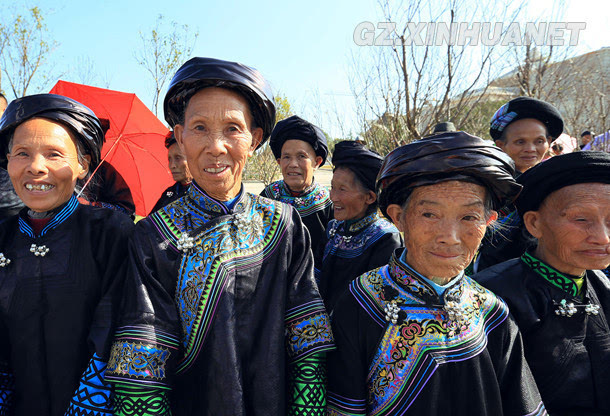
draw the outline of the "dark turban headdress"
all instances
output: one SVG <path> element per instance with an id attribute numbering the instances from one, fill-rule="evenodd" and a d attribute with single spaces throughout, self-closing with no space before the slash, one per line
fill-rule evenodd
<path id="1" fill-rule="evenodd" d="M 263 139 L 260 145 L 269 137 L 275 122 L 275 109 L 274 98 L 269 84 L 258 70 L 239 63 L 210 58 L 197 57 L 189 60 L 180 67 L 170 82 L 169 88 L 164 100 L 164 115 L 166 120 L 172 128 L 181 122 L 188 102 L 199 90 L 209 87 L 217 87 L 226 88 L 237 92 L 246 99 L 251 109 L 253 118 L 257 126 L 263 129 Z"/>
<path id="2" fill-rule="evenodd" d="M 368 149 L 361 143 L 348 140 L 339 142 L 335 146 L 332 161 L 335 168 L 344 167 L 352 171 L 365 188 L 375 192 L 375 185 L 377 176 L 383 162 L 383 158 L 378 154 Z"/>
<path id="3" fill-rule="evenodd" d="M 546 126 L 549 136 L 555 139 L 563 132 L 564 123 L 561 114 L 554 106 L 547 102 L 533 98 L 527 97 L 518 97 L 501 106 L 492 117 L 490 125 L 490 135 L 495 140 L 500 140 L 502 133 L 509 124 L 517 120 L 530 118 L 535 119 L 541 122 Z"/>
<path id="4" fill-rule="evenodd" d="M 91 156 L 90 171 L 94 170 L 100 162 L 100 154 L 104 139 L 104 134 L 100 122 L 94 113 L 86 106 L 70 98 L 54 94 L 37 94 L 16 99 L 10 103 L 0 120 L 0 167 L 6 168 L 7 162 L 6 157 L 9 141 L 15 129 L 24 122 L 33 118 L 43 118 L 60 123 L 70 128 L 79 142 L 85 149 L 85 153 Z"/>
<path id="5" fill-rule="evenodd" d="M 515 201 L 518 212 L 522 218 L 525 212 L 538 210 L 543 201 L 553 192 L 567 186 L 584 183 L 601 183 L 610 184 L 610 154 L 603 152 L 586 151 L 582 152 L 576 152 L 555 156 L 527 170 L 516 180 L 523 186 L 523 190 Z"/>
<path id="6" fill-rule="evenodd" d="M 497 210 L 516 197 L 522 187 L 514 181 L 515 165 L 509 156 L 491 143 L 480 138 L 461 131 L 443 133 L 427 137 L 395 149 L 386 156 L 377 179 L 377 190 L 380 208 L 387 218 L 386 208 L 391 204 L 402 205 L 415 187 L 430 185 L 445 181 L 454 180 L 473 182 L 485 186 L 490 193 L 493 203 L 493 208 Z"/>
<path id="7" fill-rule="evenodd" d="M 165 141 L 164 143 L 166 148 L 169 149 L 172 145 L 177 143 L 175 136 L 173 131 L 169 131 L 166 135 L 165 137 Z"/>
<path id="8" fill-rule="evenodd" d="M 278 122 L 271 133 L 270 146 L 276 159 L 280 158 L 283 145 L 287 140 L 301 140 L 310 144 L 314 150 L 317 156 L 322 157 L 322 162 L 320 166 L 325 164 L 328 153 L 328 148 L 325 134 L 320 128 L 309 122 L 295 115 Z"/>

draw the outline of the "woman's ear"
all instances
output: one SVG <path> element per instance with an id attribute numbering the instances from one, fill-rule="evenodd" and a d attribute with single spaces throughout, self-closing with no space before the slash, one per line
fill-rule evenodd
<path id="1" fill-rule="evenodd" d="M 542 236 L 541 227 L 541 217 L 539 211 L 529 211 L 523 214 L 523 222 L 528 232 L 534 237 L 538 239 Z"/>
<path id="2" fill-rule="evenodd" d="M 315 160 L 316 164 L 315 165 L 315 169 L 319 168 L 321 165 L 323 160 L 321 156 L 316 156 Z"/>
<path id="3" fill-rule="evenodd" d="M 83 160 L 78 162 L 79 164 L 80 171 L 78 175 L 78 178 L 82 180 L 86 177 L 89 171 L 89 167 L 91 162 L 91 156 L 89 155 L 84 155 Z"/>
<path id="4" fill-rule="evenodd" d="M 369 205 L 373 204 L 377 199 L 377 197 L 376 193 L 370 190 L 366 193 L 365 202 L 366 203 Z"/>
<path id="5" fill-rule="evenodd" d="M 399 230 L 399 231 L 404 232 L 403 226 L 402 225 L 403 209 L 400 205 L 396 204 L 391 204 L 387 207 L 386 211 L 388 215 L 391 219 L 394 224 Z"/>

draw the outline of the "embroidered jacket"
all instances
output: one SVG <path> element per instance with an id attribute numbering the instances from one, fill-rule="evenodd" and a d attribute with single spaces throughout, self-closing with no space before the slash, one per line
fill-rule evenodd
<path id="1" fill-rule="evenodd" d="M 520 336 L 503 301 L 466 276 L 461 277 L 448 288 L 442 297 L 416 272 L 400 260 L 401 249 L 397 249 L 387 265 L 362 275 L 350 284 L 349 290 L 340 298 L 333 315 L 333 327 L 337 348 L 328 358 L 329 384 L 327 415 L 484 415 L 542 415 L 546 414 L 530 372 L 524 360 Z"/>
<path id="2" fill-rule="evenodd" d="M 173 415 L 211 414 L 216 415 L 282 415 L 287 409 L 286 397 L 288 389 L 287 372 L 297 372 L 292 382 L 300 375 L 295 369 L 301 364 L 313 366 L 311 390 L 320 393 L 321 383 L 314 386 L 320 366 L 307 361 L 333 346 L 330 325 L 314 281 L 312 259 L 307 234 L 296 211 L 287 205 L 243 192 L 232 210 L 207 195 L 193 182 L 185 196 L 164 207 L 138 223 L 130 250 L 129 282 L 126 291 L 122 325 L 118 330 L 106 376 L 117 387 L 117 410 L 142 409 L 140 414 L 168 414 L 170 406 Z M 324 408 L 324 393 L 315 396 L 321 402 L 300 404 Z"/>
<path id="3" fill-rule="evenodd" d="M 546 406 L 552 415 L 593 415 L 610 414 L 610 379 L 606 370 L 610 368 L 610 282 L 603 272 L 588 270 L 580 290 L 574 280 L 553 268 L 527 251 L 521 258 L 506 261 L 475 275 L 475 279 L 505 299 L 523 335 L 525 354 Z"/>
<path id="4" fill-rule="evenodd" d="M 402 238 L 397 228 L 390 222 L 380 217 L 378 213 L 374 212 L 355 222 L 349 224 L 345 221 L 330 220 L 326 235 L 328 242 L 324 248 L 321 270 L 316 269 L 316 275 L 321 293 L 329 312 L 333 309 L 338 298 L 352 280 L 366 272 L 386 264 L 390 258 L 394 250 L 402 245 Z"/>
<path id="5" fill-rule="evenodd" d="M 91 416 L 112 415 L 110 386 L 103 379 L 114 331 L 113 327 L 120 305 L 120 293 L 124 280 L 125 254 L 134 223 L 124 214 L 103 208 L 81 205 L 73 195 L 37 236 L 26 219 L 26 210 L 2 223 L 0 227 L 0 415 L 28 416 L 35 415 L 86 415 Z"/>
<path id="6" fill-rule="evenodd" d="M 294 207 L 298 212 L 311 237 L 311 245 L 314 255 L 319 255 L 324 248 L 325 240 L 325 234 L 328 223 L 333 217 L 333 208 L 328 189 L 314 181 L 310 187 L 297 196 L 293 196 L 283 180 L 279 180 L 267 186 L 261 193 L 261 195 L 271 199 L 285 203 Z"/>

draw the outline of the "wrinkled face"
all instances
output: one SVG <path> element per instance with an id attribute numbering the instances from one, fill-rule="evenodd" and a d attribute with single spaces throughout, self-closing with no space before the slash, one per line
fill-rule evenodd
<path id="1" fill-rule="evenodd" d="M 586 270 L 605 269 L 610 263 L 610 184 L 587 183 L 573 185 L 562 188 L 550 194 L 544 201 L 538 211 L 530 211 L 524 214 L 524 222 L 529 232 L 539 240 L 536 254 L 540 259 L 561 272 L 578 276 Z"/>
<path id="2" fill-rule="evenodd" d="M 545 125 L 541 122 L 535 119 L 522 119 L 511 123 L 507 126 L 504 135 L 505 140 L 496 140 L 495 144 L 499 147 L 514 160 L 517 170 L 522 173 L 541 162 L 549 147 L 547 139 L 547 131 Z"/>
<path id="3" fill-rule="evenodd" d="M 6 109 L 6 108 L 8 104 L 5 98 L 0 97 L 0 117 L 1 117 Z"/>
<path id="4" fill-rule="evenodd" d="M 281 157 L 277 160 L 281 169 L 284 181 L 292 191 L 303 191 L 312 184 L 315 170 L 318 168 L 322 161 L 321 157 L 317 156 L 312 146 L 308 143 L 302 140 L 288 140 L 282 145 Z"/>
<path id="5" fill-rule="evenodd" d="M 169 147 L 168 152 L 168 165 L 172 175 L 174 181 L 184 184 L 188 183 L 192 181 L 192 176 L 190 173 L 186 159 L 176 142 Z"/>
<path id="6" fill-rule="evenodd" d="M 184 125 L 176 125 L 174 131 L 176 139 L 187 160 L 190 171 L 197 184 L 209 195 L 217 200 L 226 201 L 236 197 L 240 191 L 242 173 L 248 159 L 261 141 L 263 132 L 261 128 L 253 128 L 253 121 L 247 101 L 239 94 L 223 88 L 210 87 L 200 90 L 189 101 L 185 111 Z"/>
<path id="7" fill-rule="evenodd" d="M 77 179 L 83 179 L 88 171 L 89 156 L 84 157 L 88 160 L 82 161 L 83 165 L 79 164 L 76 143 L 71 131 L 60 124 L 46 119 L 35 118 L 27 121 L 18 126 L 14 133 L 12 147 L 8 156 L 8 172 L 15 190 L 17 194 L 27 207 L 36 212 L 45 212 L 56 208 L 69 200 L 74 191 Z"/>
<path id="8" fill-rule="evenodd" d="M 404 232 L 405 246 L 407 250 L 407 261 L 416 271 L 438 283 L 444 284 L 464 270 L 471 262 L 484 235 L 486 227 L 496 216 L 494 211 L 492 216 L 486 219 L 484 205 L 486 190 L 482 186 L 462 181 L 448 181 L 428 186 L 421 186 L 414 189 L 405 208 L 393 204 L 388 207 L 388 213 L 400 230 Z"/>
<path id="9" fill-rule="evenodd" d="M 333 203 L 334 211 L 334 218 L 339 221 L 348 220 L 356 220 L 364 217 L 370 204 L 374 203 L 376 199 L 376 195 L 371 191 L 366 191 L 359 183 L 354 173 L 350 170 L 346 168 L 338 168 L 334 171 L 331 183 L 330 197 Z"/>

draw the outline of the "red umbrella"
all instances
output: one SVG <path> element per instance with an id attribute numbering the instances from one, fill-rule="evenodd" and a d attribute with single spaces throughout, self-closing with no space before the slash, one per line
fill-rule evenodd
<path id="1" fill-rule="evenodd" d="M 110 127 L 106 135 L 106 140 L 101 153 L 102 159 L 112 164 L 123 177 L 130 188 L 136 208 L 136 215 L 146 216 L 153 207 L 163 190 L 173 183 L 167 164 L 167 151 L 164 146 L 164 138 L 169 130 L 142 102 L 135 94 L 126 93 L 63 81 L 58 81 L 50 92 L 72 98 L 87 106 L 99 117 L 110 120 Z"/>

